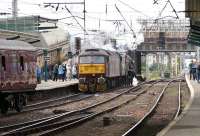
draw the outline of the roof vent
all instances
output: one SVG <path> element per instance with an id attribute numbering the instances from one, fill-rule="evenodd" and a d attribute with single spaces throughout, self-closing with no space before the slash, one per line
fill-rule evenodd
<path id="1" fill-rule="evenodd" d="M 87 52 L 92 51 L 99 51 L 99 49 L 86 49 L 85 51 Z"/>

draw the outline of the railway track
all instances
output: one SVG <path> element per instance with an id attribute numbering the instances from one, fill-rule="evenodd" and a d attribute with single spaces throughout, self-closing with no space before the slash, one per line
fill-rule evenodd
<path id="1" fill-rule="evenodd" d="M 158 83 L 153 81 L 152 83 L 150 82 L 148 83 L 151 83 L 150 86 L 146 87 L 145 89 L 141 89 L 141 91 L 136 93 L 135 94 L 135 95 L 130 98 L 126 97 L 125 98 L 126 100 L 120 103 L 115 105 L 116 106 L 112 106 L 115 104 L 109 104 L 112 105 L 111 107 L 106 109 L 105 108 L 101 108 L 106 110 L 96 110 L 92 109 L 94 110 L 88 110 L 93 113 L 95 113 L 91 115 L 82 119 L 81 119 L 78 121 L 68 124 L 67 124 L 64 126 L 59 127 L 51 130 L 49 130 L 38 135 L 41 136 L 45 136 L 55 134 L 58 132 L 61 132 L 63 130 L 79 125 L 82 123 L 86 122 L 98 116 L 100 116 L 104 114 L 108 113 L 123 106 L 136 99 L 141 95 L 145 93 L 149 90 L 149 88 L 153 86 L 153 84 L 154 84 Z M 119 99 L 114 102 L 115 101 L 111 101 L 114 103 L 118 103 L 116 102 L 120 100 Z M 130 91 L 128 94 L 124 94 L 127 95 L 131 92 L 131 93 L 134 91 Z M 135 88 L 135 91 L 139 89 L 137 88 Z M 108 105 L 105 107 L 109 107 Z"/>
<path id="2" fill-rule="evenodd" d="M 94 95 L 88 94 L 89 95 L 80 93 L 78 94 L 76 94 L 68 96 L 58 98 L 45 101 L 44 101 L 37 103 L 25 106 L 25 108 L 20 112 L 12 112 L 6 115 L 9 116 L 18 115 L 23 113 L 32 112 L 34 111 L 46 109 L 60 106 L 76 102 L 86 99 L 87 99 L 93 96 Z M 0 128 L 1 130 L 1 126 Z"/>
<path id="3" fill-rule="evenodd" d="M 34 111 L 38 110 L 42 110 L 43 109 L 55 107 L 64 105 L 77 102 L 83 100 L 90 98 L 94 95 L 92 94 L 80 94 L 82 93 L 74 95 L 69 96 L 56 99 L 42 102 L 40 103 L 38 103 L 28 106 L 30 108 L 28 108 L 24 111 L 20 113 L 22 113 Z M 11 125 L 3 126 L 0 127 L 0 131 L 12 129 L 17 127 L 21 127 L 35 123 L 51 118 L 55 116 L 55 115 L 52 116 L 36 120 L 30 121 L 25 122 Z M 37 106 L 41 105 L 46 104 L 48 103 L 48 104 L 59 100 L 60 99 L 65 100 L 56 104 L 52 104 L 47 106 L 39 107 L 34 107 Z M 67 98 L 67 102 L 66 100 Z M 18 112 L 17 114 L 19 114 Z"/>
<path id="4" fill-rule="evenodd" d="M 67 96 L 57 98 L 43 101 L 36 103 L 30 104 L 26 106 L 25 107 L 25 108 L 34 107 L 46 104 L 53 102 L 60 101 L 61 100 L 65 100 L 70 98 L 76 96 L 80 95 L 82 93 L 77 93 L 79 94 L 74 94 Z"/>
<path id="5" fill-rule="evenodd" d="M 168 83 L 166 82 L 160 82 L 162 83 L 155 84 L 152 88 L 148 87 L 148 91 L 145 93 L 141 94 L 141 96 L 126 104 L 118 108 L 111 112 L 106 113 L 98 116 L 89 121 L 87 121 L 82 124 L 72 128 L 66 128 L 57 132 L 55 132 L 56 135 L 61 136 L 65 135 L 72 136 L 76 135 L 77 136 L 82 136 L 80 135 L 89 136 L 96 135 L 113 136 L 117 136 L 121 135 L 146 114 L 150 108 L 154 105 L 154 103 L 162 91 L 163 87 Z M 108 118 L 109 123 L 108 125 L 104 125 L 104 117 Z M 161 112 L 160 116 L 168 116 L 166 112 L 166 115 L 165 112 Z M 172 84 L 174 85 L 178 84 L 178 80 Z M 162 104 L 166 105 L 168 101 L 166 101 Z M 146 135 L 141 135 L 146 136 L 150 134 L 146 133 Z M 156 116 L 153 120 L 157 120 Z M 173 115 L 176 109 L 177 108 L 173 108 L 175 109 L 173 113 Z M 167 112 L 168 110 L 170 108 L 167 108 Z M 136 95 L 139 92 L 137 91 Z M 132 94 L 134 93 L 130 93 L 128 94 Z M 171 84 L 170 87 L 171 89 Z"/>
<path id="6" fill-rule="evenodd" d="M 177 109 L 174 119 L 175 119 L 179 116 L 181 109 L 181 86 L 182 80 L 180 80 L 178 88 L 178 100 L 177 98 L 178 104 Z"/>
<path id="7" fill-rule="evenodd" d="M 67 127 L 71 127 L 74 125 L 79 124 L 93 118 L 106 112 L 112 111 L 113 110 L 135 99 L 135 97 L 127 100 L 106 110 L 100 111 L 95 113 L 91 112 L 87 112 L 88 110 L 112 101 L 116 99 L 125 94 L 129 93 L 132 89 L 134 90 L 138 90 L 143 83 L 137 87 L 135 87 L 121 93 L 114 97 L 110 99 L 87 107 L 82 109 L 77 110 L 64 113 L 60 114 L 50 117 L 32 122 L 32 125 L 30 122 L 30 125 L 26 125 L 23 127 L 18 128 L 7 132 L 2 133 L 1 135 L 18 135 L 29 134 L 36 131 L 36 132 L 41 131 L 45 129 L 50 129 L 51 130 L 38 135 L 48 135 L 49 133 L 53 133 L 59 130 Z M 82 113 L 77 115 L 79 120 L 74 121 L 70 123 L 69 122 L 70 119 L 66 119 L 65 121 L 58 121 L 56 124 L 55 121 L 68 117 L 72 117 L 70 116 L 75 115 L 78 113 Z M 153 82 L 152 84 L 154 84 L 159 81 L 155 81 L 157 82 Z M 54 128 L 55 129 L 51 129 L 53 125 L 54 127 Z M 86 113 L 84 116 L 83 117 L 83 113 Z M 141 94 L 144 93 L 144 91 L 142 91 Z M 62 125 L 65 123 L 66 123 L 66 125 Z M 140 94 L 137 94 L 138 97 Z M 56 126 L 58 127 L 55 128 L 55 126 Z M 53 124 L 49 125 L 47 124 L 51 124 Z M 146 91 L 148 88 L 145 90 Z M 63 127 L 60 127 L 61 126 Z"/>
<path id="8" fill-rule="evenodd" d="M 157 99 L 155 103 L 149 111 L 138 121 L 128 130 L 123 134 L 121 135 L 124 136 L 137 136 L 139 132 L 143 133 L 139 129 L 143 128 L 141 127 L 144 126 L 145 123 L 143 122 L 146 122 L 150 117 L 158 106 L 165 92 L 169 86 L 173 81 L 177 81 L 179 82 L 178 91 L 178 97 L 177 102 L 178 100 L 177 104 L 178 102 L 177 106 L 178 104 L 177 108 L 174 118 L 177 118 L 180 112 L 181 98 L 181 84 L 182 80 L 173 80 L 169 81 L 163 89 L 162 92 Z"/>
<path id="9" fill-rule="evenodd" d="M 79 101 L 92 97 L 94 95 L 89 94 L 91 95 L 87 95 L 85 94 L 80 93 L 78 94 L 68 96 L 55 99 L 49 100 L 50 101 L 45 101 L 43 102 L 30 105 L 27 106 L 23 112 L 27 112 L 39 110 L 45 109 L 49 108 L 56 107 L 71 103 Z"/>
<path id="10" fill-rule="evenodd" d="M 79 102 L 82 107 L 87 107 L 87 104 L 84 106 L 84 103 L 82 102 L 88 101 L 92 101 L 89 103 L 96 103 L 99 101 L 95 102 L 97 97 L 95 96 L 96 94 L 81 94 L 82 95 L 77 95 L 72 98 L 73 99 L 69 101 L 64 103 L 64 104 L 55 105 L 55 104 L 52 106 L 45 107 L 45 110 L 48 110 L 50 114 L 50 115 L 48 114 L 44 116 L 44 115 L 35 116 L 35 114 L 39 113 L 44 111 L 39 109 L 44 109 L 44 107 L 40 108 L 42 107 L 37 108 L 38 111 L 34 111 L 35 109 L 32 110 L 35 112 L 25 113 L 27 112 L 21 112 L 27 114 L 16 114 L 16 116 L 11 116 L 9 115 L 5 116 L 5 118 L 2 117 L 3 120 L 1 120 L 3 125 L 3 121 L 4 122 L 9 125 L 5 126 L 0 126 L 0 132 L 5 131 L 19 127 L 27 126 L 28 125 L 39 122 L 43 120 L 45 120 L 54 117 L 56 113 L 57 114 L 69 111 L 74 110 L 74 109 L 70 109 L 64 110 L 63 108 L 66 106 L 70 108 L 70 107 L 74 107 L 74 105 L 80 105 L 78 104 Z M 11 123 L 13 122 L 21 122 L 19 123 Z M 33 116 L 36 119 L 34 120 L 33 121 Z M 34 106 L 37 105 L 39 105 L 38 104 L 34 104 Z M 104 94 L 108 94 L 106 93 L 101 93 Z M 58 106 L 59 107 L 54 107 L 54 106 Z M 78 106 L 76 109 L 81 106 Z M 100 95 L 101 94 L 97 94 L 98 95 Z M 122 88 L 121 91 L 123 90 Z M 50 116 L 51 114 L 52 116 Z M 89 99 L 90 98 L 92 99 Z M 39 104 L 40 105 L 40 102 Z M 55 109 L 57 110 L 54 110 Z M 52 114 L 53 112 L 53 115 Z M 39 118 L 41 119 L 38 119 Z"/>
<path id="11" fill-rule="evenodd" d="M 20 112 L 12 112 L 6 115 L 13 116 L 11 115 L 16 115 L 22 113 L 34 111 L 39 110 L 55 107 L 61 106 L 67 104 L 79 101 L 86 99 L 87 99 L 87 98 L 86 94 L 84 97 L 83 94 L 84 93 L 76 93 L 78 94 L 74 94 L 62 97 L 52 99 L 48 100 L 46 100 L 36 103 L 30 104 L 24 107 L 24 109 Z M 108 89 L 108 92 L 112 92 L 113 90 L 114 89 L 110 89 L 109 91 Z M 121 89 L 124 87 L 119 87 L 116 89 Z M 88 96 L 89 97 L 91 97 L 91 95 Z"/>

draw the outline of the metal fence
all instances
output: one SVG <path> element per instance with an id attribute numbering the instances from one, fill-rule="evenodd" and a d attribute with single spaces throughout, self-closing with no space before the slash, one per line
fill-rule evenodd
<path id="1" fill-rule="evenodd" d="M 25 17 L 8 18 L 1 18 L 0 21 L 0 29 L 14 31 L 25 32 L 29 32 L 38 31 L 38 23 L 39 25 L 38 17 L 34 16 L 27 16 Z"/>

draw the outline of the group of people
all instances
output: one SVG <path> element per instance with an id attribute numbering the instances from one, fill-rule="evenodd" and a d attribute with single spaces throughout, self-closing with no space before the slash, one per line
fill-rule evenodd
<path id="1" fill-rule="evenodd" d="M 66 64 L 60 64 L 62 65 L 55 64 L 51 70 L 49 68 L 47 69 L 48 75 L 48 79 L 52 79 L 54 81 L 62 80 L 63 81 L 69 80 L 77 78 L 77 65 L 75 64 L 71 66 L 72 65 Z M 37 65 L 36 70 L 36 75 L 38 84 L 39 83 L 41 83 L 41 79 L 43 75 L 42 73 L 45 73 L 41 71 L 43 70 Z"/>
<path id="2" fill-rule="evenodd" d="M 69 65 L 63 64 L 61 65 L 55 64 L 53 68 L 53 81 L 57 81 L 59 79 L 63 81 L 68 80 L 74 79 L 77 78 L 77 67 L 78 66 L 74 65 L 72 67 Z"/>
<path id="3" fill-rule="evenodd" d="M 192 79 L 198 81 L 196 82 L 200 82 L 200 62 L 197 62 L 192 60 L 190 64 L 189 65 L 190 81 Z"/>

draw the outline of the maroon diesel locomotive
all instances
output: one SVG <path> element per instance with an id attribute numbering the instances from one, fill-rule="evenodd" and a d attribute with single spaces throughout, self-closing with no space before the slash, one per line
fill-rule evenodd
<path id="1" fill-rule="evenodd" d="M 132 83 L 132 80 L 135 75 L 135 66 L 134 61 L 130 56 L 125 53 L 124 54 L 120 54 L 117 52 L 115 52 L 103 49 L 86 49 L 81 52 L 79 56 L 78 71 L 79 69 L 78 75 L 79 73 L 79 90 L 83 92 L 88 92 L 105 91 L 107 90 L 118 86 L 129 85 Z"/>
<path id="2" fill-rule="evenodd" d="M 0 107 L 1 113 L 5 113 L 10 109 L 16 109 L 17 111 L 21 111 L 22 107 L 27 104 L 26 103 L 26 96 L 28 92 L 31 92 L 35 90 L 37 84 L 36 79 L 35 68 L 36 70 L 36 48 L 29 44 L 25 42 L 12 40 L 8 40 L 0 39 Z"/>

